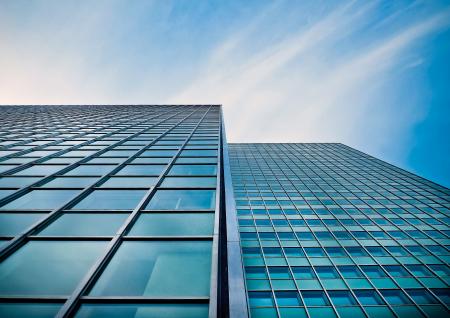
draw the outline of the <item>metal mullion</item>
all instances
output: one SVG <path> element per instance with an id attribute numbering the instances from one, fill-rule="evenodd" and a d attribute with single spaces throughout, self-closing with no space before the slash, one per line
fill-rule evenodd
<path id="1" fill-rule="evenodd" d="M 115 134 L 121 131 L 126 130 L 132 125 L 127 126 L 129 127 L 124 127 L 113 132 L 108 133 L 104 136 L 100 136 L 86 141 L 80 144 L 74 145 L 68 148 L 58 151 L 54 153 L 20 165 L 16 167 L 0 173 L 0 176 L 4 176 L 4 175 L 17 172 L 29 167 L 36 163 L 41 163 L 49 158 L 63 154 L 83 146 L 88 145 L 94 141 L 100 140 L 109 135 Z M 20 155 L 28 153 L 42 148 L 47 145 L 42 145 L 26 150 L 22 151 L 22 153 L 18 152 L 13 154 L 15 156 L 9 157 L 7 156 L 3 158 L 12 158 L 20 153 Z M 80 137 L 103 130 L 108 127 L 114 127 L 115 124 L 111 124 L 111 125 L 80 134 Z M 70 141 L 77 136 L 73 136 L 54 141 L 54 143 L 66 141 Z M 151 120 L 162 115 L 158 115 L 149 119 L 140 121 L 143 122 L 141 123 Z M 141 116 L 145 118 L 145 115 Z"/>
<path id="2" fill-rule="evenodd" d="M 173 164 L 190 138 L 194 133 L 202 121 L 208 113 L 212 106 L 210 106 L 199 120 L 196 126 L 192 130 L 181 147 L 178 150 L 159 177 L 154 187 L 151 188 L 144 196 L 118 231 L 107 247 L 106 252 L 100 257 L 83 278 L 73 292 L 67 301 L 59 311 L 56 317 L 59 318 L 70 317 L 78 304 L 80 298 L 100 274 L 111 259 L 121 243 L 122 239 L 126 232 L 129 226 L 133 224 L 143 206 L 149 201 L 156 191 L 158 186 Z M 171 128 L 166 130 L 160 137 L 162 137 L 194 114 L 197 111 L 194 111 Z M 159 140 L 155 139 L 152 142 Z"/>
<path id="3" fill-rule="evenodd" d="M 154 139 L 139 151 L 120 164 L 114 169 L 100 178 L 88 187 L 87 187 L 69 201 L 64 203 L 64 204 L 51 212 L 45 218 L 38 221 L 30 227 L 18 235 L 0 250 L 0 261 L 14 251 L 16 247 L 19 247 L 24 241 L 27 235 L 28 235 L 49 222 L 60 214 L 62 210 L 69 206 L 83 197 L 99 182 L 119 170 L 129 162 L 135 158 L 158 140 L 163 134 Z M 159 124 L 177 115 L 182 112 L 179 112 L 175 114 L 159 122 L 159 123 L 146 128 L 119 141 L 116 143 L 110 145 L 110 147 L 127 140 L 137 134 L 150 129 Z M 43 180 L 50 179 L 51 175 L 35 183 L 24 188 L 27 189 L 37 184 L 40 184 Z M 83 159 L 87 160 L 101 152 L 101 151 Z M 196 111 L 193 111 L 186 117 L 183 120 L 191 116 Z M 68 168 L 78 163 L 74 163 L 73 165 L 69 165 Z M 175 127 L 180 123 L 176 123 L 173 127 Z M 107 152 L 108 148 L 102 150 Z M 172 128 L 166 131 L 166 133 L 172 129 Z"/>
<path id="4" fill-rule="evenodd" d="M 122 143 L 132 138 L 137 135 L 142 133 L 175 116 L 182 112 L 181 111 L 149 127 L 143 129 L 112 144 L 86 157 L 81 158 L 77 161 L 65 166 L 65 168 L 48 175 L 44 176 L 39 180 L 27 186 L 20 188 L 15 192 L 1 199 L 0 200 L 0 205 L 2 205 L 13 200 L 23 194 L 27 191 L 32 187 L 41 184 L 46 181 L 53 177 L 64 173 L 72 169 L 72 168 L 88 161 L 92 158 L 107 151 L 113 147 Z M 91 142 L 96 141 L 101 139 L 108 135 L 115 134 L 119 131 L 125 130 L 129 128 L 124 128 L 113 132 L 112 132 L 104 136 L 98 137 L 89 141 Z M 4 176 L 5 173 L 16 170 L 21 171 L 20 167 L 30 164 L 30 168 L 32 166 L 30 162 L 4 172 L 3 175 L 0 172 L 0 177 Z M 46 159 L 48 157 L 54 156 L 57 154 L 53 154 L 48 156 L 37 159 L 35 162 Z M 78 144 L 70 148 L 77 149 L 84 144 Z M 63 154 L 71 150 L 67 149 L 59 152 Z"/>

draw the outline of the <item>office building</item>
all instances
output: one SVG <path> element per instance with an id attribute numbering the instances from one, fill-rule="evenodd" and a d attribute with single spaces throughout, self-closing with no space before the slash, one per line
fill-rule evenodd
<path id="1" fill-rule="evenodd" d="M 142 318 L 263 317 L 444 317 L 449 315 L 449 189 L 443 187 L 341 144 L 227 144 L 221 107 L 216 105 L 104 105 L 100 106 L 3 106 L 0 113 L 0 317 L 126 317 Z"/>

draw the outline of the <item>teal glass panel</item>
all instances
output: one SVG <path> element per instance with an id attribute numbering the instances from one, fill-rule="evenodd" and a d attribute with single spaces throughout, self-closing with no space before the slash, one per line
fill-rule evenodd
<path id="1" fill-rule="evenodd" d="M 350 292 L 346 291 L 329 291 L 328 293 L 331 299 L 332 303 L 336 306 L 350 306 L 357 305 L 357 303 L 353 296 L 352 296 Z"/>
<path id="2" fill-rule="evenodd" d="M 99 256 L 106 246 L 108 242 L 96 241 L 30 241 L 10 256 L 0 264 L 0 295 L 69 295 L 77 285 L 81 279 Z"/>
<path id="3" fill-rule="evenodd" d="M 171 160 L 171 158 L 167 157 L 163 157 L 159 158 L 155 157 L 146 157 L 142 158 L 137 158 L 131 161 L 133 162 L 130 163 L 136 164 L 134 163 L 143 164 L 165 164 L 170 162 Z"/>
<path id="4" fill-rule="evenodd" d="M 300 298 L 297 292 L 283 291 L 278 291 L 276 292 L 275 293 L 276 301 L 278 306 L 302 306 L 302 303 Z"/>
<path id="5" fill-rule="evenodd" d="M 211 264 L 211 252 L 212 246 L 211 242 L 199 241 L 162 241 L 127 241 L 122 244 L 90 292 L 94 296 L 158 296 L 165 297 L 198 296 L 209 296 L 209 291 Z"/>
<path id="6" fill-rule="evenodd" d="M 217 156 L 217 151 L 215 150 L 183 150 L 180 155 L 182 157 L 200 157 Z"/>
<path id="7" fill-rule="evenodd" d="M 153 318 L 208 318 L 208 304 L 83 304 L 75 316 L 75 318 Z"/>
<path id="8" fill-rule="evenodd" d="M 376 291 L 372 290 L 355 290 L 354 292 L 359 301 L 362 305 L 383 305 L 384 303 L 383 301 Z"/>
<path id="9" fill-rule="evenodd" d="M 174 165 L 170 170 L 168 174 L 169 175 L 178 175 L 183 176 L 181 175 L 190 176 L 197 176 L 212 175 L 216 175 L 217 171 L 217 166 L 215 165 Z"/>
<path id="10" fill-rule="evenodd" d="M 214 213 L 148 213 L 150 214 L 145 213 L 140 215 L 138 219 L 131 229 L 128 235 L 139 236 L 207 236 L 213 234 L 214 220 Z"/>
<path id="11" fill-rule="evenodd" d="M 177 164 L 192 163 L 198 163 L 196 164 L 203 163 L 217 163 L 217 158 L 215 157 L 203 157 L 193 158 L 185 157 L 183 158 L 178 158 L 176 161 Z"/>
<path id="12" fill-rule="evenodd" d="M 158 190 L 150 201 L 146 207 L 146 209 L 163 210 L 184 210 L 207 209 L 213 209 L 215 204 L 215 190 Z"/>
<path id="13" fill-rule="evenodd" d="M 126 166 L 116 173 L 116 175 L 130 176 L 137 175 L 142 175 L 159 176 L 162 172 L 166 166 L 164 165 L 128 165 Z"/>
<path id="14" fill-rule="evenodd" d="M 424 289 L 408 289 L 410 290 L 406 290 L 407 294 L 411 297 L 416 304 L 436 304 L 440 303 L 437 300 L 431 293 Z"/>
<path id="15" fill-rule="evenodd" d="M 140 156 L 145 157 L 173 157 L 177 152 L 177 150 L 146 150 L 148 151 L 144 151 L 144 153 Z"/>
<path id="16" fill-rule="evenodd" d="M 155 185 L 157 180 L 157 177 L 110 177 L 106 182 L 101 185 L 101 187 L 120 188 L 149 188 Z"/>
<path id="17" fill-rule="evenodd" d="M 105 209 L 109 210 L 120 209 L 134 209 L 140 201 L 144 195 L 146 191 L 144 190 L 95 190 L 73 207 L 73 209 L 91 209 L 98 210 Z"/>
<path id="18" fill-rule="evenodd" d="M 48 188 L 46 187 L 53 188 L 84 188 L 89 186 L 93 184 L 99 178 L 91 177 L 58 177 L 53 179 L 49 182 L 41 186 L 43 188 Z"/>
<path id="19" fill-rule="evenodd" d="M 77 190 L 34 190 L 27 193 L 2 207 L 0 209 L 10 209 L 14 210 L 23 209 L 54 209 L 59 207 L 77 195 L 81 191 Z"/>
<path id="20" fill-rule="evenodd" d="M 2 177 L 4 178 L 0 178 L 0 188 L 19 188 L 30 185 L 30 184 L 34 183 L 40 179 L 41 178 L 33 177 Z"/>
<path id="21" fill-rule="evenodd" d="M 52 174 L 66 167 L 65 165 L 35 165 L 15 173 L 14 175 L 31 175 L 44 176 Z"/>
<path id="22" fill-rule="evenodd" d="M 65 173 L 65 175 L 72 176 L 80 176 L 84 175 L 89 176 L 101 176 L 106 174 L 113 170 L 117 166 L 115 165 L 81 165 Z"/>
<path id="23" fill-rule="evenodd" d="M 26 229 L 39 220 L 47 216 L 47 214 L 39 213 L 0 213 L 0 236 L 14 236 L 18 234 Z"/>
<path id="24" fill-rule="evenodd" d="M 51 318 L 55 317 L 61 306 L 61 304 L 37 303 L 0 303 L 0 317 L 11 318 Z"/>
<path id="25" fill-rule="evenodd" d="M 0 165 L 0 173 L 7 171 L 16 167 L 18 166 L 16 165 Z"/>
<path id="26" fill-rule="evenodd" d="M 215 177 L 167 177 L 162 181 L 161 187 L 184 188 L 216 188 L 217 180 Z"/>
<path id="27" fill-rule="evenodd" d="M 15 192 L 17 191 L 15 190 L 0 190 L 0 199 L 2 199 L 6 197 Z"/>
<path id="28" fill-rule="evenodd" d="M 273 306 L 274 304 L 271 293 L 269 292 L 248 292 L 250 308 L 251 307 L 266 307 Z"/>
<path id="29" fill-rule="evenodd" d="M 306 306 L 326 306 L 330 305 L 330 304 L 324 292 L 320 291 L 302 291 L 301 293 L 304 300 Z"/>
<path id="30" fill-rule="evenodd" d="M 380 290 L 380 292 L 387 302 L 387 303 L 391 305 L 395 305 L 410 304 L 411 302 L 404 293 L 400 290 Z"/>
<path id="31" fill-rule="evenodd" d="M 99 213 L 66 213 L 58 218 L 39 233 L 39 235 L 50 236 L 113 236 L 117 231 L 129 215 L 120 213 L 113 214 Z"/>

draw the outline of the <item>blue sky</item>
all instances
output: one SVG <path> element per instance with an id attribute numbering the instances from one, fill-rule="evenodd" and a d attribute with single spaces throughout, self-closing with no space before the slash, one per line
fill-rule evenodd
<path id="1" fill-rule="evenodd" d="M 0 104 L 7 104 L 222 103 L 224 107 L 228 140 L 234 142 L 341 142 L 450 187 L 450 1 L 251 1 L 187 1 L 45 0 L 0 0 Z"/>

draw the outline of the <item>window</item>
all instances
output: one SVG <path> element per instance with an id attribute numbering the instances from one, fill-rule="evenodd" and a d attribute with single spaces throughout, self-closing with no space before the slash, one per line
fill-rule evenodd
<path id="1" fill-rule="evenodd" d="M 339 274 L 337 272 L 333 267 L 329 266 L 318 266 L 320 267 L 315 267 L 317 274 L 321 279 L 330 279 L 339 278 Z"/>
<path id="2" fill-rule="evenodd" d="M 0 264 L 0 295 L 69 295 L 73 290 L 106 246 L 108 242 L 92 241 L 30 241 L 9 257 Z"/>
<path id="3" fill-rule="evenodd" d="M 117 188 L 149 188 L 155 185 L 158 178 L 156 177 L 111 177 L 105 182 L 100 186 L 102 187 Z"/>
<path id="4" fill-rule="evenodd" d="M 115 214 L 93 213 L 66 213 L 58 218 L 38 234 L 45 236 L 113 236 L 129 215 L 119 213 Z"/>
<path id="5" fill-rule="evenodd" d="M 426 290 L 424 289 L 409 289 L 405 291 L 407 292 L 407 294 L 412 298 L 415 303 L 420 304 L 437 304 L 438 302 L 434 296 Z"/>
<path id="6" fill-rule="evenodd" d="M 35 165 L 28 168 L 15 173 L 15 175 L 31 175 L 44 176 L 52 174 L 66 167 L 65 165 Z"/>
<path id="7" fill-rule="evenodd" d="M 61 304 L 44 303 L 0 303 L 0 317 L 16 318 L 31 317 L 36 318 L 41 318 L 54 317 L 60 309 Z"/>
<path id="8" fill-rule="evenodd" d="M 46 216 L 46 214 L 40 213 L 0 213 L 0 236 L 14 236 L 25 230 L 33 224 L 40 220 Z"/>
<path id="9" fill-rule="evenodd" d="M 339 266 L 338 268 L 340 272 L 344 278 L 359 278 L 363 277 L 363 275 L 359 269 L 355 266 Z"/>
<path id="10" fill-rule="evenodd" d="M 281 291 L 279 292 L 275 292 L 276 299 L 278 307 L 279 306 L 302 306 L 302 303 L 297 292 L 287 292 Z"/>
<path id="11" fill-rule="evenodd" d="M 362 305 L 380 305 L 384 304 L 384 303 L 380 296 L 373 290 L 354 290 L 354 292 L 359 301 Z"/>
<path id="12" fill-rule="evenodd" d="M 192 163 L 217 163 L 217 158 L 215 157 L 201 157 L 193 158 L 186 157 L 182 158 L 178 158 L 176 161 L 177 164 Z"/>
<path id="13" fill-rule="evenodd" d="M 109 318 L 113 317 L 128 318 L 150 317 L 165 318 L 171 318 L 175 317 L 180 318 L 208 318 L 208 304 L 83 304 L 75 316 L 75 318 Z"/>
<path id="14" fill-rule="evenodd" d="M 352 296 L 350 292 L 346 291 L 329 291 L 328 293 L 331 299 L 332 303 L 336 306 L 350 306 L 357 305 L 357 303 L 353 296 Z"/>
<path id="15" fill-rule="evenodd" d="M 2 177 L 4 178 L 0 178 L 0 188 L 18 188 L 22 187 L 27 186 L 34 183 L 40 179 L 41 178 L 31 177 Z"/>
<path id="16" fill-rule="evenodd" d="M 272 297 L 270 292 L 248 292 L 250 307 L 255 307 L 272 306 L 274 305 Z"/>
<path id="17" fill-rule="evenodd" d="M 302 291 L 301 293 L 303 297 L 306 306 L 326 306 L 330 305 L 330 304 L 324 292 L 320 291 Z"/>
<path id="18" fill-rule="evenodd" d="M 146 191 L 144 190 L 95 190 L 73 207 L 72 209 L 84 209 L 103 210 L 101 209 L 110 210 L 119 209 L 130 210 L 134 209 L 140 201 L 144 195 Z"/>
<path id="19" fill-rule="evenodd" d="M 215 165 L 174 165 L 170 170 L 168 174 L 169 175 L 194 175 L 198 176 L 207 175 L 216 175 L 217 166 Z"/>
<path id="20" fill-rule="evenodd" d="M 294 267 L 292 268 L 295 278 L 298 279 L 315 279 L 316 277 L 316 276 L 312 268 L 310 267 Z"/>
<path id="21" fill-rule="evenodd" d="M 395 305 L 410 304 L 411 302 L 404 293 L 400 290 L 380 290 L 381 293 L 386 300 L 388 304 L 393 305 Z"/>
<path id="22" fill-rule="evenodd" d="M 128 234 L 130 235 L 139 236 L 207 236 L 213 234 L 214 220 L 214 214 L 210 213 L 142 213 Z"/>
<path id="23" fill-rule="evenodd" d="M 380 266 L 361 266 L 361 268 L 366 275 L 370 278 L 376 278 L 387 277 L 387 275 L 382 269 Z"/>
<path id="24" fill-rule="evenodd" d="M 217 156 L 217 151 L 215 150 L 184 150 L 182 151 L 181 152 L 180 157 L 200 157 Z"/>
<path id="25" fill-rule="evenodd" d="M 158 190 L 145 209 L 164 210 L 184 210 L 207 209 L 213 209 L 215 204 L 215 190 Z"/>
<path id="26" fill-rule="evenodd" d="M 209 296 L 211 261 L 211 242 L 195 241 L 190 242 L 158 241 L 125 241 L 120 247 L 92 289 L 89 295 L 98 296 L 151 296 L 170 297 L 193 296 Z"/>
<path id="27" fill-rule="evenodd" d="M 142 158 L 137 158 L 131 161 L 133 162 L 130 163 L 136 164 L 134 163 L 143 164 L 166 164 L 170 162 L 171 160 L 171 158 L 167 158 L 163 157 L 162 158 L 152 157 L 146 157 Z"/>
<path id="28" fill-rule="evenodd" d="M 79 175 L 94 176 L 101 176 L 106 174 L 110 172 L 115 168 L 116 168 L 116 165 L 81 165 L 65 173 L 65 175 L 77 176 Z"/>
<path id="29" fill-rule="evenodd" d="M 140 156 L 145 157 L 173 157 L 177 152 L 177 150 L 147 150 Z"/>
<path id="30" fill-rule="evenodd" d="M 2 207 L 1 209 L 11 209 L 15 210 L 22 209 L 54 209 L 60 207 L 63 203 L 67 202 L 79 193 L 81 191 L 73 190 L 36 190 L 29 192 Z"/>
<path id="31" fill-rule="evenodd" d="M 147 175 L 156 176 L 160 175 L 166 166 L 164 165 L 127 165 L 118 172 L 117 171 L 116 175 L 124 175 L 128 176 L 137 175 Z"/>
<path id="32" fill-rule="evenodd" d="M 87 187 L 91 185 L 97 180 L 99 180 L 97 178 L 87 177 L 58 177 L 53 179 L 49 182 L 41 186 L 43 188 L 48 188 L 46 187 L 53 188 L 83 188 Z"/>
<path id="33" fill-rule="evenodd" d="M 161 187 L 184 188 L 215 188 L 217 181 L 215 177 L 167 177 L 162 181 Z"/>

